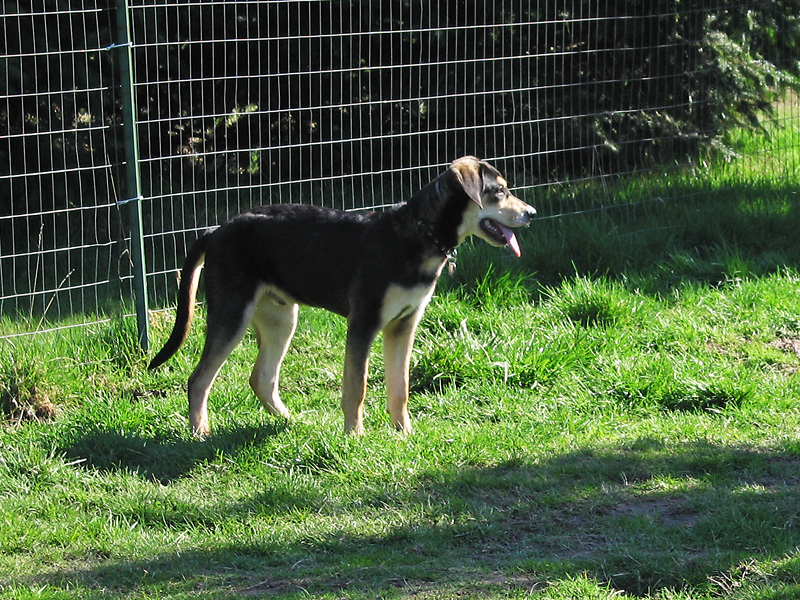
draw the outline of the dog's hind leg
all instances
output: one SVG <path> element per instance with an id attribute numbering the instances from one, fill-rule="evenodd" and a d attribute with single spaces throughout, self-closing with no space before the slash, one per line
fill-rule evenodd
<path id="1" fill-rule="evenodd" d="M 202 439 L 210 434 L 208 419 L 208 398 L 211 387 L 222 365 L 243 337 L 253 315 L 254 303 L 237 302 L 233 300 L 213 306 L 208 297 L 208 308 L 207 328 L 205 346 L 200 360 L 190 377 L 188 386 L 190 423 L 193 434 Z"/>
<path id="2" fill-rule="evenodd" d="M 384 352 L 387 392 L 387 406 L 393 425 L 400 431 L 411 434 L 412 428 L 407 406 L 409 394 L 409 364 L 416 328 L 423 312 L 420 308 L 415 314 L 390 322 L 384 329 Z"/>
<path id="3" fill-rule="evenodd" d="M 290 414 L 280 398 L 278 388 L 280 367 L 285 356 L 296 327 L 298 311 L 298 304 L 280 304 L 269 297 L 264 297 L 256 308 L 252 322 L 257 336 L 259 348 L 258 357 L 250 378 L 250 385 L 267 411 L 274 415 L 289 418 Z"/>

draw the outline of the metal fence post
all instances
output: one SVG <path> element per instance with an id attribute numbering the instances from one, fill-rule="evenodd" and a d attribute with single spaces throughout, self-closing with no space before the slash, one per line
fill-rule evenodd
<path id="1" fill-rule="evenodd" d="M 145 257 L 143 240 L 141 180 L 139 162 L 139 150 L 136 117 L 132 60 L 132 45 L 130 31 L 129 5 L 127 0 L 117 0 L 117 13 L 119 61 L 122 93 L 122 100 L 125 158 L 126 187 L 125 197 L 118 203 L 127 205 L 131 229 L 130 233 L 135 295 L 135 305 L 137 320 L 139 344 L 146 352 L 149 348 L 149 315 Z"/>

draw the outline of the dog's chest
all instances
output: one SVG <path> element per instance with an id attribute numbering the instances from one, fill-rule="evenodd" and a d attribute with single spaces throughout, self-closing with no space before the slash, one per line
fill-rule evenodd
<path id="1" fill-rule="evenodd" d="M 398 284 L 393 284 L 388 287 L 383 299 L 380 323 L 381 328 L 393 321 L 409 316 L 426 307 L 432 296 L 435 286 L 435 282 L 406 287 Z"/>

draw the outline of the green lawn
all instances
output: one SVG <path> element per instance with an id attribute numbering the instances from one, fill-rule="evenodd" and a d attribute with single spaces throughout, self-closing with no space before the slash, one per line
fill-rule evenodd
<path id="1" fill-rule="evenodd" d="M 339 392 L 345 330 L 343 320 L 320 311 L 305 309 L 283 372 L 283 398 L 296 417 L 286 424 L 261 411 L 247 381 L 256 346 L 249 338 L 228 361 L 211 393 L 211 439 L 198 443 L 187 432 L 185 382 L 200 350 L 202 318 L 186 346 L 165 368 L 149 374 L 129 319 L 0 342 L 0 406 L 7 416 L 0 428 L 0 598 L 519 598 L 800 599 L 800 249 L 797 156 L 783 162 L 778 178 L 757 177 L 765 168 L 758 158 L 674 175 L 668 191 L 657 178 L 621 184 L 607 194 L 625 208 L 538 221 L 521 236 L 522 261 L 477 243 L 461 250 L 455 278 L 442 282 L 420 328 L 412 362 L 414 435 L 402 437 L 389 429 L 379 341 L 373 353 L 365 437 L 343 436 Z M 173 315 L 155 312 L 152 325 L 156 346 L 167 336 Z M 22 325 L 3 321 L 5 333 Z"/>

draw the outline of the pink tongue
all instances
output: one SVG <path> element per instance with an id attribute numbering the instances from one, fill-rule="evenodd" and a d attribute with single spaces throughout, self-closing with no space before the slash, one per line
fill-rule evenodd
<path id="1" fill-rule="evenodd" d="M 495 222 L 495 223 L 499 228 L 505 238 L 508 245 L 516 256 L 519 257 L 521 256 L 521 252 L 519 244 L 517 239 L 514 233 L 508 228 L 499 223 Z"/>

